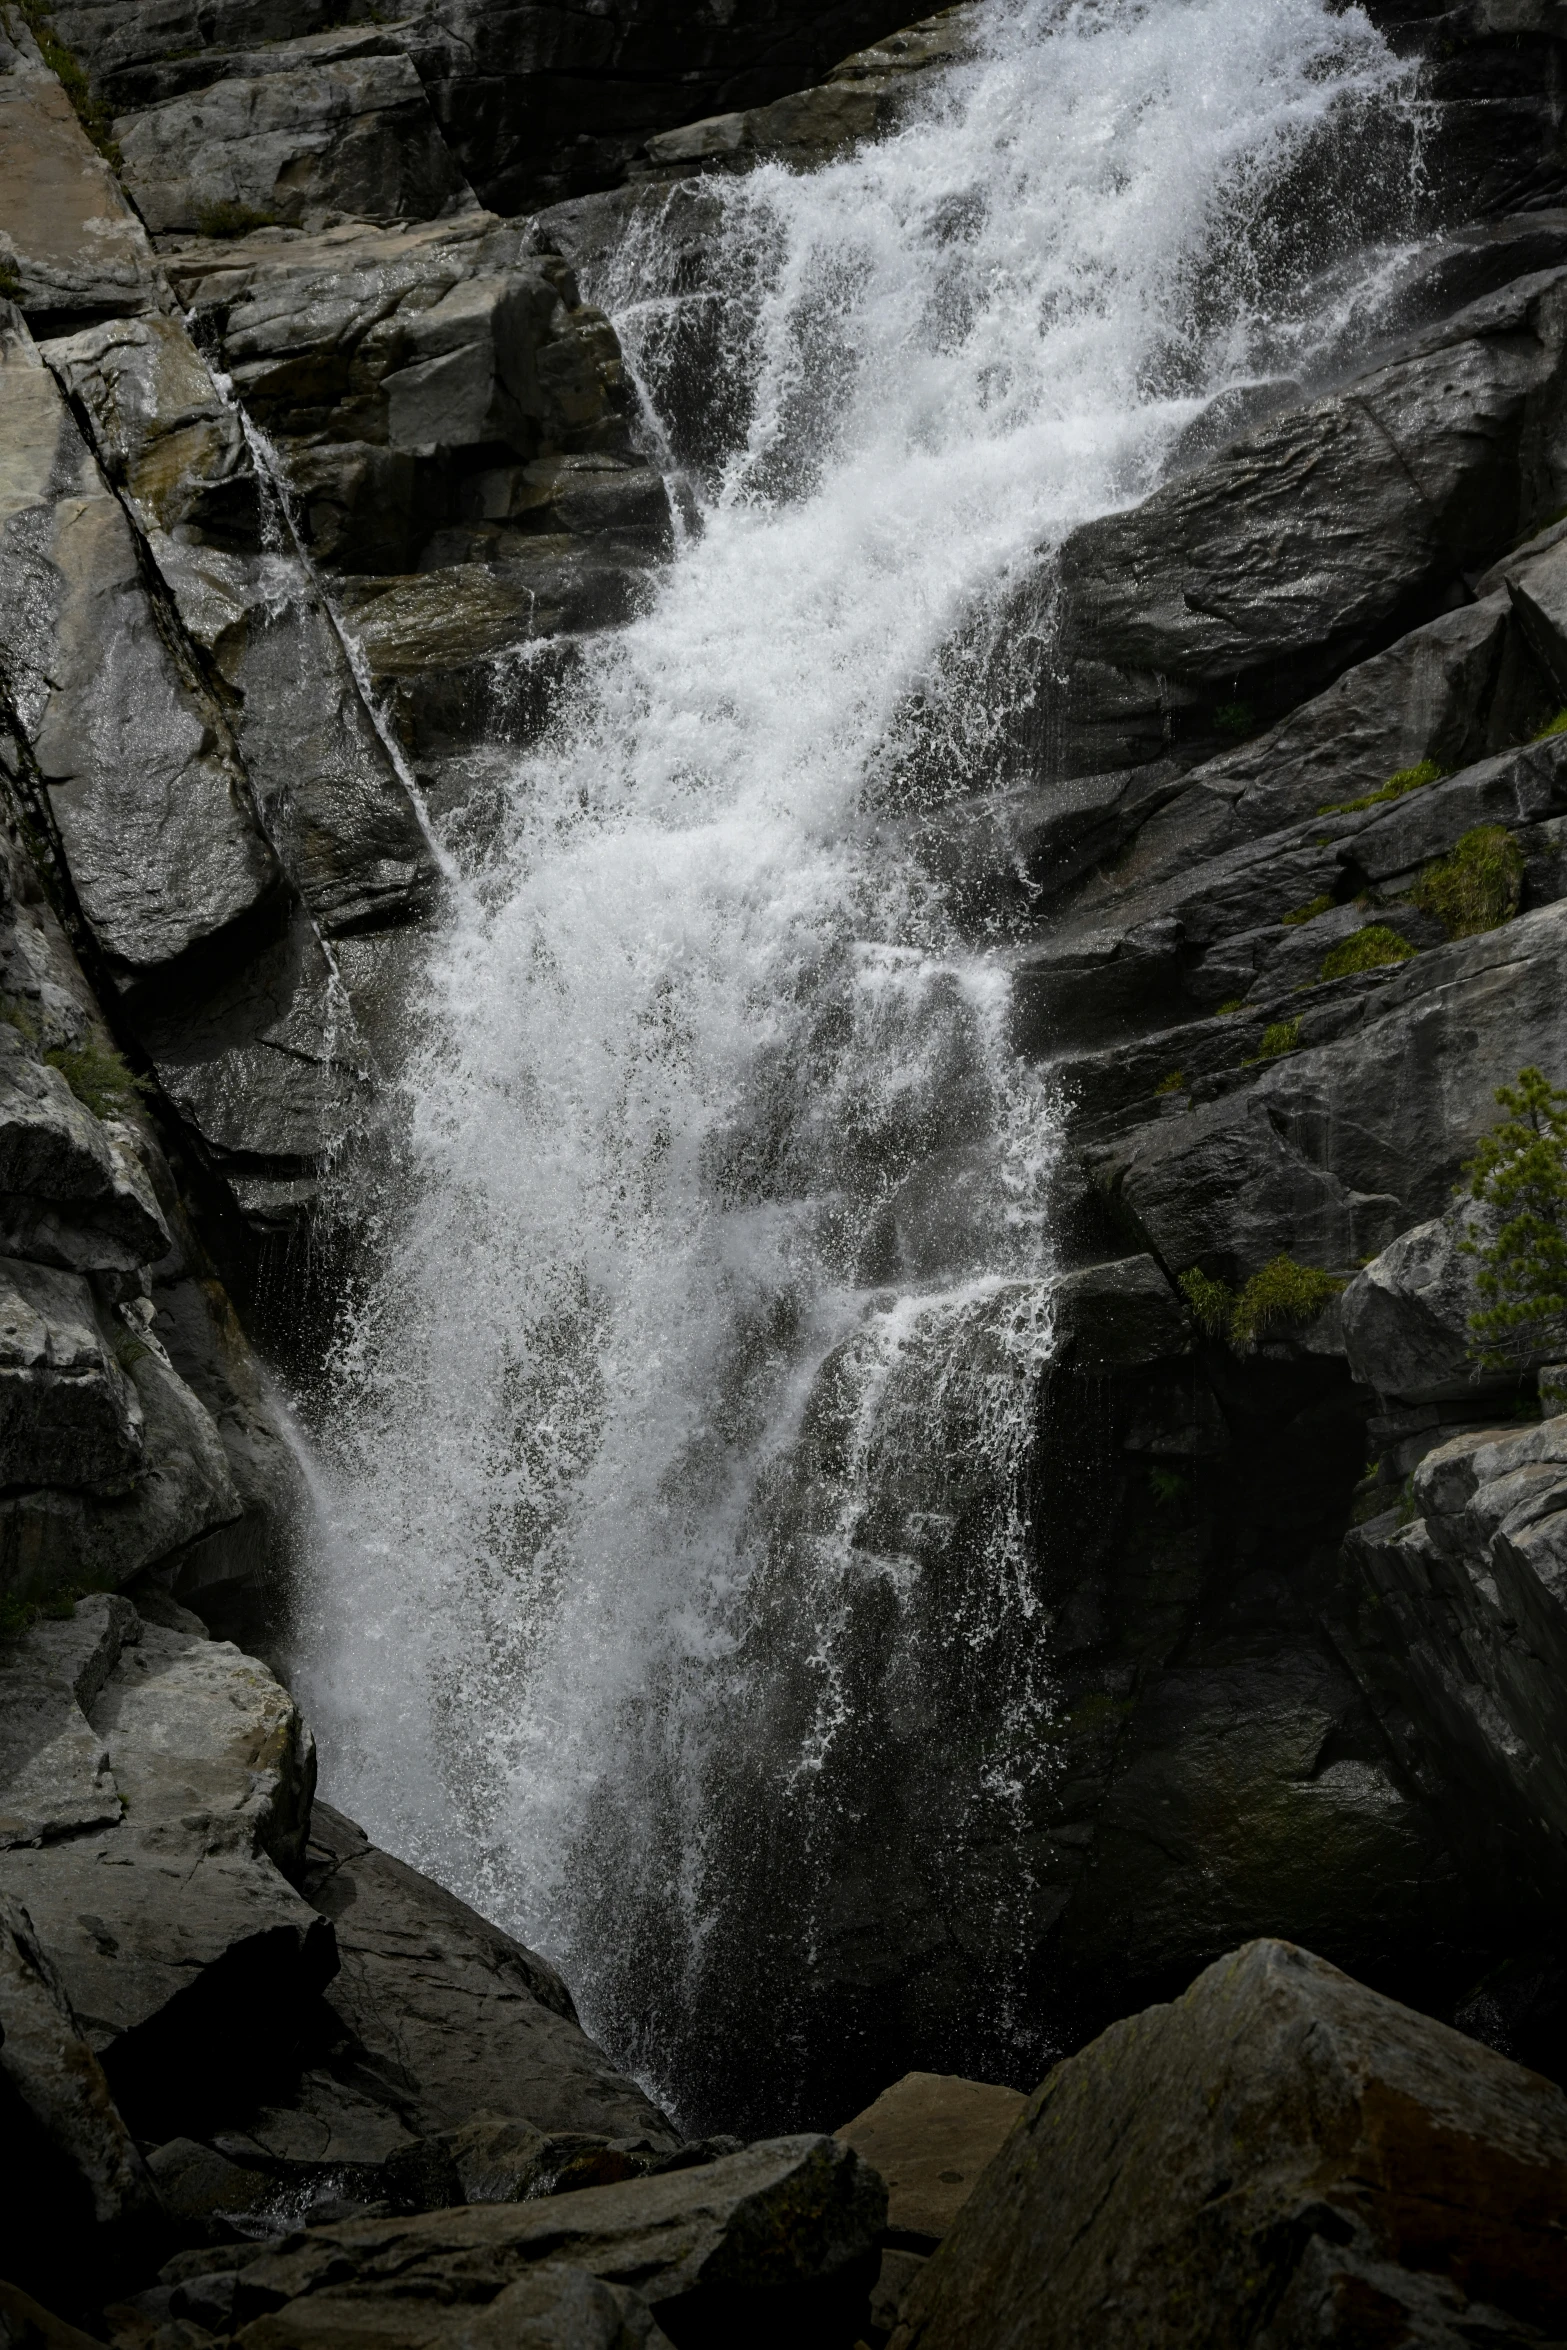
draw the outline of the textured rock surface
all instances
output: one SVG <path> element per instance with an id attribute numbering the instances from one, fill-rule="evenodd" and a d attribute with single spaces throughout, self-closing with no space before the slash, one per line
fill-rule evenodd
<path id="1" fill-rule="evenodd" d="M 308 1810 L 314 1753 L 293 1702 L 262 1667 L 223 1642 L 142 1621 L 123 1600 L 85 1600 L 70 1620 L 34 1626 L 3 1670 L 26 1725 L 2 1805 L 29 1837 L 0 1856 L 0 1892 L 23 1907 L 121 2109 L 139 2133 L 158 2137 L 233 2100 L 293 2041 L 305 1999 L 335 1970 L 331 1930 L 289 1885 L 278 1864 L 296 1862 Z M 48 1747 L 70 1758 L 77 1817 L 41 1818 L 54 1777 Z"/>
<path id="2" fill-rule="evenodd" d="M 1300 1949 L 1263 1941 L 1215 1964 L 1177 2003 L 1124 2021 L 1047 2076 L 1009 2145 L 915 2285 L 894 2342 L 899 2350 L 1038 2344 L 1217 2345 L 1265 2339 L 1283 2346 L 1379 2337 L 1446 2345 L 1481 2339 L 1521 2343 L 1561 2327 L 1567 2293 L 1561 2213 L 1567 2166 L 1567 2101 L 1559 2089 L 1452 2032 L 1369 1992 Z"/>
<path id="3" fill-rule="evenodd" d="M 825 2327 L 852 2314 L 876 2270 L 875 2244 L 886 2210 L 885 2190 L 876 2174 L 831 2138 L 797 2137 L 764 2142 L 698 2169 L 516 2205 L 482 2206 L 399 2221 L 368 2219 L 314 2228 L 240 2271 L 235 2315 L 260 2321 L 250 2340 L 278 2345 L 330 2339 L 356 2299 L 367 2305 L 366 2330 L 385 2306 L 380 2280 L 395 2277 L 395 2299 L 495 2303 L 497 2295 L 546 2261 L 585 2271 L 612 2286 L 632 2286 L 677 2340 L 709 2338 L 712 2327 L 766 2328 L 766 2339 L 783 2338 L 788 2325 Z"/>
<path id="4" fill-rule="evenodd" d="M 152 295 L 152 258 L 144 229 L 107 162 L 86 144 L 64 89 L 44 64 L 32 34 L 13 8 L 0 26 L 0 255 L 31 315 L 68 322 L 84 313 L 127 312 L 143 308 Z"/>
<path id="5" fill-rule="evenodd" d="M 911 2072 L 834 2133 L 884 2178 L 888 2191 L 887 2230 L 896 2241 L 918 2240 L 912 2248 L 930 2251 L 941 2240 L 1024 2109 L 1027 2099 L 1012 2088 L 940 2075 Z"/>

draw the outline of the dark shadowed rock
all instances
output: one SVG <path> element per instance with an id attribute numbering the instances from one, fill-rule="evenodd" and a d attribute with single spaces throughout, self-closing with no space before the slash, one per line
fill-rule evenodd
<path id="1" fill-rule="evenodd" d="M 895 2350 L 1022 2350 L 1023 2345 L 1225 2346 L 1265 2340 L 1280 2350 L 1328 2341 L 1415 2340 L 1448 2350 L 1478 2340 L 1515 2344 L 1559 2333 L 1567 2314 L 1562 2207 L 1567 2183 L 1567 2100 L 1560 2090 L 1450 2030 L 1375 1994 L 1293 1945 L 1259 1941 L 1210 1967 L 1179 2001 L 1122 2022 L 1052 2072 L 906 2303 Z"/>
<path id="2" fill-rule="evenodd" d="M 608 2283 L 576 2266 L 549 2261 L 477 2307 L 433 2301 L 330 2296 L 293 2303 L 280 2313 L 253 2321 L 241 2335 L 248 2350 L 668 2350 L 668 2339 L 641 2295 L 627 2286 Z"/>
<path id="3" fill-rule="evenodd" d="M 382 2069 L 409 2127 L 422 2135 L 459 2128 L 480 2113 L 515 2119 L 546 2133 L 568 2131 L 643 2142 L 652 2150 L 671 2151 L 679 2141 L 662 2115 L 580 2031 L 566 1988 L 552 1968 L 423 1875 L 373 1847 L 354 1824 L 319 1802 L 314 1809 L 305 1893 L 335 1926 L 342 1971 L 327 1997 L 356 2041 Z"/>
<path id="4" fill-rule="evenodd" d="M 701 2168 L 514 2205 L 489 2205 L 401 2220 L 364 2220 L 314 2228 L 248 2265 L 240 2276 L 235 2314 L 263 2321 L 245 2340 L 275 2346 L 327 2339 L 345 2306 L 383 2306 L 381 2280 L 395 2278 L 395 2300 L 494 2304 L 499 2293 L 545 2263 L 562 2263 L 639 2293 L 678 2344 L 736 2338 L 781 2342 L 851 2317 L 876 2270 L 876 2239 L 885 2220 L 886 2192 L 877 2174 L 829 2137 L 796 2137 L 763 2142 Z"/>
<path id="5" fill-rule="evenodd" d="M 22 1751 L 8 1761 L 17 1795 L 0 1801 L 24 1821 L 46 1805 L 55 1741 L 103 1824 L 38 1821 L 32 1841 L 0 1854 L 0 1893 L 21 1904 L 124 2113 L 141 2136 L 168 2136 L 239 2097 L 293 2041 L 304 2002 L 335 1969 L 331 1930 L 288 1884 L 277 1862 L 297 1862 L 313 1776 L 313 1750 L 293 1702 L 261 1665 L 225 1644 L 142 1622 L 120 1601 L 84 1601 L 70 1621 L 37 1625 L 20 1642 L 6 1677 L 25 1681 L 29 1727 Z M 55 1712 L 34 1693 L 54 1662 Z"/>

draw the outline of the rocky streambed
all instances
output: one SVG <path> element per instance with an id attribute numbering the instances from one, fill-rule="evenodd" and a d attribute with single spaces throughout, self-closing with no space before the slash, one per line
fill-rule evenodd
<path id="1" fill-rule="evenodd" d="M 748 397 L 767 356 L 767 219 L 736 270 L 735 190 L 808 188 L 932 120 L 992 34 L 969 6 L 902 28 L 883 10 L 731 10 L 721 23 L 450 7 L 396 22 L 280 4 L 185 14 L 85 3 L 0 9 L 0 2069 L 9 2176 L 0 2210 L 0 2325 L 17 2344 L 543 2344 L 1551 2341 L 1567 2329 L 1562 1916 L 1567 1809 L 1567 1343 L 1547 1320 L 1488 1364 L 1473 1334 L 1487 1225 L 1464 1177 L 1521 1069 L 1567 1085 L 1567 219 L 1560 27 L 1548 7 L 1370 10 L 1371 128 L 1265 179 L 1268 267 L 1316 291 L 1253 380 L 1178 379 L 1183 418 L 1145 481 L 1002 571 L 902 694 L 855 804 L 858 829 L 940 924 L 911 1022 L 876 1031 L 895 1117 L 839 1076 L 847 1012 L 800 959 L 802 1106 L 702 1147 L 709 1189 L 771 1210 L 812 1185 L 813 1247 L 860 1320 L 838 1329 L 796 1282 L 748 1312 L 685 1455 L 690 1487 L 772 1429 L 744 1523 L 765 1527 L 737 1656 L 717 1789 L 694 1845 L 645 1882 L 590 1882 L 592 2039 L 557 1969 L 316 1798 L 313 1735 L 286 1681 L 313 1598 L 319 1493 L 284 1387 L 316 1404 L 405 1157 L 432 944 L 496 887 L 520 765 L 585 705 L 600 647 L 647 619 L 746 444 L 746 497 L 773 497 Z M 983 1073 L 1006 1062 L 1015 1098 L 1053 1105 L 1036 1199 Z M 671 1065 L 700 1056 L 668 978 L 635 1019 Z M 458 1877 L 511 1886 L 482 1805 Z M 556 1399 L 516 1373 L 516 1457 Z M 1313 247 L 1324 154 L 1349 191 Z M 700 1856 L 701 1934 L 672 1931 Z M 980 234 L 954 197 L 935 244 Z"/>

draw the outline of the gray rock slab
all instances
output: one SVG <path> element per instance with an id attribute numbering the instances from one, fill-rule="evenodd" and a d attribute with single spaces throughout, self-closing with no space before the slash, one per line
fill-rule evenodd
<path id="1" fill-rule="evenodd" d="M 84 1277 L 15 1259 L 0 1258 L 0 1452 L 7 1483 L 76 1486 L 110 1491 L 127 1485 L 143 1461 L 144 1427 L 140 1401 L 97 1318 L 90 1287 Z"/>
<path id="2" fill-rule="evenodd" d="M 851 2307 L 875 2276 L 877 2239 L 886 2218 L 886 2190 L 877 2173 L 831 2137 L 803 2136 L 765 2141 L 701 2168 L 514 2205 L 480 2205 L 398 2221 L 368 2220 L 312 2229 L 241 2271 L 236 2309 L 240 2321 L 281 2312 L 280 2329 L 247 2337 L 259 2344 L 316 2338 L 288 2331 L 299 2301 L 338 2303 L 376 2293 L 380 2278 L 395 2276 L 397 2299 L 487 2301 L 548 2261 L 584 2270 L 610 2285 L 629 2287 L 673 2323 L 695 2304 L 741 2328 L 764 2317 L 775 2324 L 795 2299 L 802 2317 L 838 2297 Z"/>
<path id="3" fill-rule="evenodd" d="M 335 1926 L 342 1970 L 327 1997 L 333 2010 L 390 2082 L 409 2126 L 422 2135 L 459 2127 L 481 2112 L 524 2121 L 545 2132 L 582 2131 L 671 2151 L 680 2141 L 663 2116 L 580 2030 L 568 1995 L 554 1969 L 430 1880 L 372 1845 L 352 1823 L 317 1803 L 304 1891 Z"/>
<path id="4" fill-rule="evenodd" d="M 551 2262 L 511 2284 L 480 2308 L 429 2301 L 360 2301 L 348 2296 L 304 2300 L 247 2325 L 240 2337 L 251 2350 L 409 2350 L 668 2350 L 668 2339 L 641 2296 L 626 2286 L 607 2283 L 576 2266 Z M 237 2285 L 231 2299 L 242 2300 Z"/>
<path id="5" fill-rule="evenodd" d="M 64 1621 L 36 1624 L 7 1652 L 0 1667 L 5 1712 L 0 1727 L 0 1847 L 45 1843 L 85 1828 L 117 1824 L 124 1810 L 104 1737 L 89 1721 L 86 1714 L 117 1662 L 126 1639 L 139 1637 L 138 1619 L 130 1602 L 118 1596 L 94 1593 L 78 1603 L 74 1615 Z"/>
<path id="6" fill-rule="evenodd" d="M 834 2134 L 882 2176 L 888 2188 L 888 2228 L 898 2237 L 923 2238 L 928 2250 L 941 2240 L 1025 2109 L 1027 2097 L 1008 2086 L 916 2070 L 904 2076 Z"/>
<path id="7" fill-rule="evenodd" d="M 1352 1280 L 1341 1301 L 1346 1352 L 1354 1376 L 1384 1397 L 1416 1403 L 1457 1399 L 1473 1394 L 1480 1378 L 1472 1347 L 1470 1319 L 1481 1303 L 1475 1284 L 1475 1262 L 1463 1245 L 1487 1237 L 1489 1223 L 1473 1201 L 1458 1201 L 1441 1215 L 1401 1234 Z"/>
<path id="8" fill-rule="evenodd" d="M 252 913 L 279 888 L 282 873 L 257 819 L 244 775 L 219 712 L 194 678 L 181 670 L 151 605 L 127 516 L 106 485 L 37 353 L 23 348 L 0 362 L 0 424 L 10 460 L 0 504 L 0 627 L 7 643 L 19 713 L 28 730 L 79 902 L 108 958 L 130 975 L 162 965 Z"/>
<path id="9" fill-rule="evenodd" d="M 210 86 L 116 120 L 115 135 L 123 153 L 126 185 L 153 234 L 204 231 L 214 207 L 224 206 L 294 227 L 320 228 L 340 219 L 387 221 L 426 218 L 474 207 L 474 199 L 434 120 L 416 69 L 391 38 L 372 26 L 279 42 L 272 49 L 226 56 Z"/>
<path id="10" fill-rule="evenodd" d="M 144 227 L 124 196 L 109 164 L 90 144 L 61 85 L 43 61 L 31 31 L 12 10 L 0 35 L 0 258 L 19 282 L 20 305 L 41 325 L 52 315 L 94 310 L 133 311 L 158 300 L 155 266 Z"/>
<path id="11" fill-rule="evenodd" d="M 313 1776 L 312 1747 L 293 1701 L 262 1666 L 225 1643 L 140 1622 L 81 1715 L 102 1741 L 122 1809 L 117 1821 L 0 1854 L 0 1892 L 23 1907 L 126 2117 L 140 2134 L 158 2136 L 238 2095 L 296 2034 L 302 2004 L 333 1971 L 332 1929 L 294 1891 L 277 1864 L 297 1858 Z"/>
<path id="12" fill-rule="evenodd" d="M 1201 2341 L 1220 2350 L 1265 2336 L 1281 2350 L 1352 2335 L 1357 2309 L 1443 2350 L 1481 2334 L 1520 2343 L 1536 2325 L 1548 2334 L 1567 2314 L 1559 2212 L 1567 2171 L 1567 2099 L 1555 2085 L 1369 1990 L 1291 1944 L 1257 1941 L 1210 1967 L 1181 1999 L 1122 2022 L 1047 2075 L 1007 2147 L 909 2293 L 893 2350 L 1021 2350 L 1094 2341 L 1108 2350 L 1149 2350 Z"/>

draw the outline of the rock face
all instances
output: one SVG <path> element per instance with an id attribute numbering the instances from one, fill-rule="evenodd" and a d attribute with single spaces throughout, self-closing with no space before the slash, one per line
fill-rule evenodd
<path id="1" fill-rule="evenodd" d="M 862 2113 L 834 2133 L 883 2176 L 888 2188 L 887 2228 L 892 2239 L 921 2251 L 932 2251 L 946 2233 L 982 2173 L 1023 2111 L 1026 2098 L 1010 2088 L 947 2076 L 912 2073 L 890 2087 Z"/>
<path id="2" fill-rule="evenodd" d="M 1262 1941 L 1214 1965 L 1173 2005 L 1129 2019 L 1053 2071 L 909 2297 L 895 2350 L 1101 2342 L 1107 2345 L 1239 2344 L 1263 2338 L 1280 2346 L 1382 2337 L 1445 2344 L 1482 2339 L 1521 2344 L 1561 2326 L 1567 2289 L 1560 2211 L 1567 2166 L 1567 2101 L 1557 2087 L 1354 1983 L 1302 1950 Z"/>

